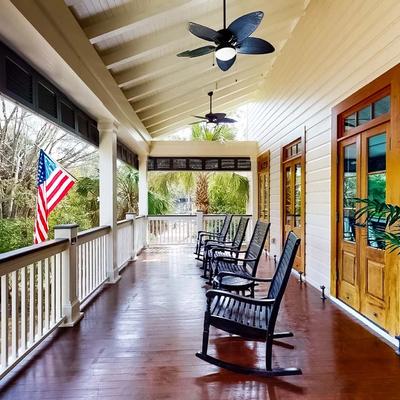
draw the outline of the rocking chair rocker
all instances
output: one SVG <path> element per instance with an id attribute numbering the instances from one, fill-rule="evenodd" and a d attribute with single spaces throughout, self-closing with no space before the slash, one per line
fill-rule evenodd
<path id="1" fill-rule="evenodd" d="M 202 351 L 195 354 L 197 357 L 216 366 L 239 373 L 265 376 L 269 377 L 276 376 L 298 375 L 303 373 L 299 368 L 272 368 L 272 347 L 274 339 L 294 336 L 292 332 L 275 333 L 275 326 L 281 301 L 287 286 L 296 253 L 301 240 L 291 231 L 287 238 L 282 255 L 272 279 L 246 278 L 256 281 L 269 281 L 270 285 L 267 297 L 262 299 L 255 299 L 220 290 L 208 290 L 207 295 L 207 308 L 205 312 Z M 262 340 L 266 342 L 266 369 L 256 368 L 250 368 L 227 362 L 213 357 L 207 354 L 210 325 L 229 333 L 237 335 L 250 340 Z M 236 275 L 227 272 L 223 275 Z"/>

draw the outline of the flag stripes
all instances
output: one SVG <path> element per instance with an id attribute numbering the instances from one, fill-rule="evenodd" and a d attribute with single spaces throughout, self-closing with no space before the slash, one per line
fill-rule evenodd
<path id="1" fill-rule="evenodd" d="M 37 187 L 38 187 L 36 207 L 36 218 L 34 228 L 34 243 L 36 244 L 47 240 L 49 227 L 48 224 L 48 217 L 51 212 L 63 198 L 73 186 L 75 182 L 74 178 L 58 164 L 53 160 L 42 150 L 40 150 L 38 165 Z"/>

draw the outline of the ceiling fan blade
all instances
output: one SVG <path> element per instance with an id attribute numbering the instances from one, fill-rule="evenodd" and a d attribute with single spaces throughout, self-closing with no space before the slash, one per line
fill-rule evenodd
<path id="1" fill-rule="evenodd" d="M 261 22 L 263 18 L 264 14 L 262 11 L 257 11 L 242 16 L 237 19 L 230 24 L 227 29 L 233 34 L 238 44 L 251 35 L 257 28 Z"/>
<path id="2" fill-rule="evenodd" d="M 200 38 L 208 41 L 215 42 L 218 36 L 218 32 L 212 29 L 199 24 L 193 22 L 189 22 L 188 25 L 188 30 L 194 35 Z"/>
<path id="3" fill-rule="evenodd" d="M 201 119 L 206 120 L 206 117 L 202 116 L 198 116 L 194 115 L 193 117 Z"/>
<path id="4" fill-rule="evenodd" d="M 232 60 L 224 61 L 217 59 L 216 60 L 218 67 L 223 71 L 227 71 L 234 63 L 236 59 L 236 56 L 231 59 Z"/>
<path id="5" fill-rule="evenodd" d="M 237 46 L 237 52 L 244 54 L 266 54 L 274 52 L 275 50 L 274 46 L 268 42 L 260 38 L 248 37 L 239 44 Z"/>
<path id="6" fill-rule="evenodd" d="M 223 119 L 219 119 L 218 122 L 219 123 L 236 123 L 237 121 L 231 118 L 221 118 Z"/>
<path id="7" fill-rule="evenodd" d="M 178 57 L 188 57 L 190 58 L 202 56 L 210 53 L 214 51 L 215 50 L 215 46 L 205 46 L 192 50 L 187 50 L 177 54 Z"/>

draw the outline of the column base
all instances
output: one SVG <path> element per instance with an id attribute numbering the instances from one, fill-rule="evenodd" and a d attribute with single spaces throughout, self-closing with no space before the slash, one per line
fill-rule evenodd
<path id="1" fill-rule="evenodd" d="M 82 318 L 84 317 L 84 313 L 83 312 L 79 312 L 72 320 L 63 322 L 60 326 L 61 327 L 73 327 L 78 323 L 79 323 Z"/>

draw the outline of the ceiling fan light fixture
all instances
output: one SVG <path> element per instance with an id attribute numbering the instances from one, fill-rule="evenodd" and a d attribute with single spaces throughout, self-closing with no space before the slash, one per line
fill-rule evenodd
<path id="1" fill-rule="evenodd" d="M 218 46 L 215 52 L 215 55 L 218 60 L 223 61 L 228 61 L 232 59 L 236 56 L 237 50 L 236 52 L 236 48 L 229 44 L 223 44 L 219 46 Z"/>
<path id="2" fill-rule="evenodd" d="M 206 127 L 209 131 L 213 131 L 217 126 L 218 124 L 215 122 L 210 121 L 206 123 Z"/>

